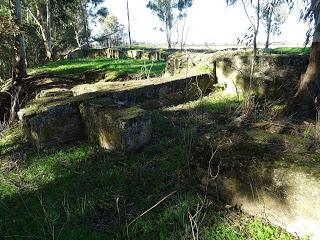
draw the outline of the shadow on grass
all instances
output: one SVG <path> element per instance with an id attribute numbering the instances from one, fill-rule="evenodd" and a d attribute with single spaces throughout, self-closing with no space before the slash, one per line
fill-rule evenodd
<path id="1" fill-rule="evenodd" d="M 9 239 L 22 239 L 27 236 L 36 239 L 45 239 L 54 236 L 58 239 L 127 239 L 127 224 L 144 211 L 156 203 L 163 197 L 174 190 L 178 191 L 173 197 L 153 211 L 145 218 L 140 219 L 129 227 L 128 233 L 132 239 L 152 239 L 160 234 L 167 239 L 174 239 L 183 222 L 181 214 L 187 213 L 181 209 L 189 206 L 180 206 L 180 200 L 185 198 L 181 188 L 179 176 L 185 164 L 179 143 L 179 130 L 172 128 L 165 118 L 160 114 L 154 114 L 157 119 L 156 130 L 152 145 L 148 146 L 141 152 L 127 156 L 109 153 L 87 144 L 66 147 L 59 150 L 52 150 L 46 153 L 29 152 L 28 156 L 30 163 L 12 172 L 1 172 L 7 179 L 0 179 L 6 183 L 1 185 L 0 216 L 0 235 Z"/>
<path id="2" fill-rule="evenodd" d="M 0 188 L 0 234 L 7 239 L 23 239 L 27 237 L 35 239 L 45 239 L 49 238 L 60 239 L 128 239 L 128 234 L 130 239 L 179 239 L 186 238 L 186 233 L 190 234 L 188 212 L 196 209 L 199 200 L 195 190 L 195 183 L 193 182 L 195 161 L 210 159 L 211 149 L 208 144 L 201 145 L 200 152 L 196 141 L 203 132 L 211 132 L 217 141 L 227 131 L 231 131 L 225 124 L 238 106 L 237 102 L 230 100 L 229 105 L 226 100 L 222 103 L 213 101 L 205 101 L 185 109 L 174 108 L 163 111 L 153 110 L 152 115 L 154 126 L 154 134 L 151 144 L 139 152 L 129 155 L 112 154 L 101 150 L 96 147 L 85 143 L 68 146 L 39 153 L 32 151 L 27 154 L 29 164 L 10 172 L 0 172 L 0 180 L 5 182 Z M 224 170 L 230 167 L 236 172 L 238 162 L 247 161 L 262 157 L 264 153 L 270 150 L 270 142 L 264 143 L 251 143 L 245 150 L 241 145 L 225 148 L 219 155 L 220 159 L 234 155 L 234 158 L 228 160 Z M 128 224 L 135 218 L 158 202 L 165 196 L 173 191 L 177 192 L 150 212 L 136 221 L 127 228 Z M 274 154 L 282 155 L 283 150 L 283 142 L 278 141 Z M 265 179 L 269 180 L 271 172 L 266 171 Z M 209 119 L 213 120 L 212 124 L 207 124 Z M 272 164 L 272 159 L 264 159 Z M 206 115 L 203 119 L 200 115 Z"/>

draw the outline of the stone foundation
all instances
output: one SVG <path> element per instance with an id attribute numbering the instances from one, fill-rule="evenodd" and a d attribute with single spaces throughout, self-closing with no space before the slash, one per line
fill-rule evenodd
<path id="1" fill-rule="evenodd" d="M 127 58 L 137 59 L 141 59 L 157 61 L 166 60 L 170 54 L 170 52 L 166 52 L 156 49 L 148 49 L 138 50 L 140 49 L 135 50 L 123 48 L 103 48 L 101 49 L 78 49 L 74 51 L 68 53 L 64 55 L 58 56 L 58 60 L 65 59 L 72 59 L 88 57 L 90 58 L 105 57 L 119 59 Z M 172 50 L 170 51 L 174 51 L 176 50 Z"/>
<path id="2" fill-rule="evenodd" d="M 23 125 L 26 134 L 28 138 L 36 147 L 40 148 L 44 148 L 46 147 L 81 139 L 83 137 L 82 126 L 78 106 L 73 104 L 66 104 L 49 108 L 42 112 L 38 114 L 30 115 L 24 118 Z"/>
<path id="3" fill-rule="evenodd" d="M 144 138 L 149 139 L 147 132 L 150 124 L 146 114 L 142 111 L 139 115 L 132 107 L 140 103 L 143 107 L 150 108 L 154 108 L 167 106 L 191 100 L 196 99 L 212 91 L 214 82 L 211 76 L 206 74 L 187 77 L 181 77 L 160 78 L 138 81 L 116 82 L 102 82 L 95 84 L 90 84 L 79 86 L 71 90 L 63 89 L 51 89 L 40 93 L 36 99 L 23 109 L 19 111 L 18 115 L 24 126 L 26 134 L 31 142 L 32 142 L 38 147 L 49 147 L 57 144 L 75 140 L 83 139 L 84 135 L 82 129 L 82 121 L 80 117 L 79 106 L 83 114 L 82 118 L 90 130 L 88 122 L 93 121 L 95 133 L 88 132 L 89 139 L 99 139 L 100 135 L 98 133 L 103 126 L 115 125 L 115 129 L 109 128 L 102 130 L 101 139 L 98 141 L 101 146 L 106 148 L 126 151 L 130 151 L 140 147 L 145 142 Z M 99 108 L 94 108 L 91 101 L 97 101 L 97 99 L 105 104 L 107 110 L 98 111 Z M 120 140 L 114 143 L 105 136 L 110 132 Z M 118 111 L 114 106 L 121 107 Z"/>
<path id="4" fill-rule="evenodd" d="M 309 158 L 306 142 L 301 141 L 301 137 L 295 138 L 290 135 L 270 134 L 262 130 L 255 129 L 247 132 L 238 132 L 228 135 L 223 143 L 213 157 L 208 149 L 215 148 L 220 140 L 216 135 L 205 135 L 194 144 L 193 151 L 195 174 L 198 178 L 198 187 L 209 195 L 210 199 L 236 206 L 250 215 L 262 217 L 275 224 L 300 237 L 309 236 L 312 240 L 320 239 L 320 185 L 319 162 L 317 158 Z"/>
<path id="5" fill-rule="evenodd" d="M 145 111 L 137 107 L 123 108 L 108 106 L 104 100 L 94 100 L 80 105 L 81 116 L 84 123 L 87 135 L 90 142 L 99 144 L 99 146 L 105 149 L 120 152 L 129 152 L 137 150 L 149 142 L 151 138 L 152 129 L 151 118 Z"/>
<path id="6" fill-rule="evenodd" d="M 232 52 L 222 51 L 214 53 L 176 53 L 169 56 L 166 68 L 166 73 L 171 75 L 178 74 L 182 74 L 188 72 L 210 72 L 215 75 L 219 84 L 225 92 L 239 95 L 248 94 L 254 94 L 260 98 L 264 98 L 268 100 L 285 100 L 295 95 L 301 75 L 305 73 L 309 60 L 309 55 L 296 55 L 292 56 L 288 55 L 259 55 L 256 60 L 252 82 L 250 83 L 251 66 L 253 57 L 247 52 L 242 50 Z"/>

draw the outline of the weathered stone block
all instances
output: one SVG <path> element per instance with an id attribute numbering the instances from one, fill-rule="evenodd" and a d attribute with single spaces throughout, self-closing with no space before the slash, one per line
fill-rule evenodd
<path id="1" fill-rule="evenodd" d="M 141 59 L 143 55 L 143 51 L 141 50 L 128 50 L 127 53 L 128 53 L 128 57 L 134 59 Z"/>
<path id="2" fill-rule="evenodd" d="M 101 99 L 102 100 L 94 100 L 80 105 L 80 112 L 86 129 L 86 133 L 90 142 L 97 143 L 103 148 L 118 152 L 129 152 L 137 150 L 149 142 L 151 138 L 152 126 L 150 116 L 145 111 L 138 107 L 122 108 L 115 106 L 107 106 L 110 104 Z"/>
<path id="3" fill-rule="evenodd" d="M 221 51 L 214 53 L 186 53 L 178 52 L 170 56 L 167 62 L 166 71 L 167 74 L 180 74 L 194 71 L 199 72 L 211 72 L 215 74 L 219 85 L 224 86 L 224 92 L 240 95 L 253 94 L 261 98 L 265 98 L 271 100 L 285 100 L 293 96 L 296 91 L 296 87 L 301 76 L 306 70 L 309 59 L 309 55 L 298 55 L 294 56 L 284 55 L 261 55 L 256 58 L 252 81 L 250 81 L 251 68 L 253 57 L 247 52 L 242 50 L 240 51 Z"/>
<path id="4" fill-rule="evenodd" d="M 79 103 L 71 100 L 73 95 L 71 90 L 54 88 L 48 90 L 42 91 L 37 95 L 36 99 L 31 102 L 23 109 L 19 111 L 18 115 L 23 125 L 27 138 L 35 145 L 39 148 L 44 148 L 63 143 L 79 139 L 83 137 L 80 115 L 78 107 Z"/>
<path id="5" fill-rule="evenodd" d="M 292 132 L 298 128 L 308 128 L 312 125 L 298 126 L 282 122 L 288 126 L 283 134 L 270 134 L 266 128 L 272 124 L 251 127 L 240 130 L 238 128 L 230 131 L 227 137 L 225 133 L 206 133 L 193 144 L 192 151 L 196 173 L 199 178 L 199 185 L 211 198 L 239 207 L 248 214 L 262 217 L 300 237 L 307 235 L 316 240 L 320 239 L 320 170 L 320 163 L 317 156 L 319 149 L 309 150 L 309 141 Z M 218 149 L 212 158 L 212 152 L 207 150 L 211 147 Z M 221 145 L 221 136 L 226 137 Z"/>
<path id="6" fill-rule="evenodd" d="M 44 91 L 38 94 L 37 98 L 30 103 L 23 109 L 18 112 L 19 118 L 23 123 L 27 136 L 33 143 L 39 147 L 44 147 L 79 139 L 83 137 L 81 129 L 81 122 L 79 106 L 82 102 L 85 107 L 88 102 L 97 99 L 104 99 L 104 102 L 108 101 L 107 105 L 111 106 L 115 104 L 126 108 L 118 109 L 114 107 L 109 109 L 104 118 L 97 109 L 91 113 L 90 118 L 97 127 L 104 126 L 104 121 L 113 126 L 117 126 L 118 136 L 122 136 L 118 142 L 105 144 L 104 142 L 108 141 L 101 140 L 101 145 L 107 148 L 122 149 L 125 151 L 138 148 L 148 141 L 150 134 L 150 122 L 146 114 L 142 111 L 134 110 L 138 108 L 127 108 L 141 103 L 144 107 L 162 107 L 180 103 L 198 98 L 210 92 L 215 82 L 213 78 L 207 74 L 202 75 L 182 76 L 178 76 L 166 78 L 156 78 L 149 81 L 142 80 L 138 81 L 116 82 L 99 82 L 95 84 L 85 84 L 72 89 L 73 90 L 55 88 Z M 101 116 L 101 120 L 95 116 Z M 85 116 L 88 111 L 85 109 Z M 85 126 L 90 126 L 87 122 Z M 107 130 L 102 131 L 104 134 Z M 94 122 L 96 118 L 98 122 Z M 133 139 L 129 138 L 133 135 Z"/>
<path id="7" fill-rule="evenodd" d="M 147 81 L 143 80 L 127 81 L 125 83 L 121 82 L 102 82 L 95 84 L 85 84 L 72 89 L 73 93 L 80 98 L 85 98 L 89 99 L 98 98 L 107 98 L 112 99 L 124 106 L 131 106 L 137 104 L 149 105 L 153 107 L 159 107 L 168 106 L 196 99 L 209 93 L 213 90 L 213 87 L 216 82 L 212 76 L 208 74 L 195 74 L 197 75 L 168 77 L 160 78 L 154 78 Z"/>
<path id="8" fill-rule="evenodd" d="M 26 134 L 29 140 L 35 144 L 39 148 L 44 148 L 63 143 L 81 139 L 83 137 L 82 126 L 80 118 L 78 106 L 74 104 L 67 104 L 61 105 L 53 106 L 49 108 L 42 112 L 23 116 L 23 126 Z"/>

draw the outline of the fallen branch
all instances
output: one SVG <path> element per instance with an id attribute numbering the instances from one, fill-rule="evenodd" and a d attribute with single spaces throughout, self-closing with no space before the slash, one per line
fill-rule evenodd
<path id="1" fill-rule="evenodd" d="M 177 192 L 176 190 L 172 192 L 163 198 L 161 200 L 151 207 L 138 216 L 127 225 L 127 228 L 130 228 L 128 227 L 140 218 L 149 212 L 156 207 L 165 200 Z"/>

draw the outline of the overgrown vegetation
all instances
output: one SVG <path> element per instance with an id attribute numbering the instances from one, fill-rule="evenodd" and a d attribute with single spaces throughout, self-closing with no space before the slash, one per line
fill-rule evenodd
<path id="1" fill-rule="evenodd" d="M 29 237 L 36 239 L 182 239 L 191 239 L 195 237 L 202 239 L 295 239 L 291 235 L 278 228 L 273 227 L 265 221 L 248 217 L 232 206 L 224 206 L 216 199 L 209 200 L 199 193 L 194 176 L 190 171 L 194 164 L 190 154 L 194 144 L 201 135 L 208 132 L 215 133 L 224 129 L 240 103 L 233 97 L 218 94 L 199 101 L 189 103 L 161 110 L 153 110 L 154 136 L 151 144 L 138 153 L 127 155 L 111 154 L 85 142 L 80 142 L 40 152 L 30 146 L 24 141 L 21 128 L 10 130 L 0 142 L 0 230 L 1 236 L 10 239 L 22 239 Z"/>

